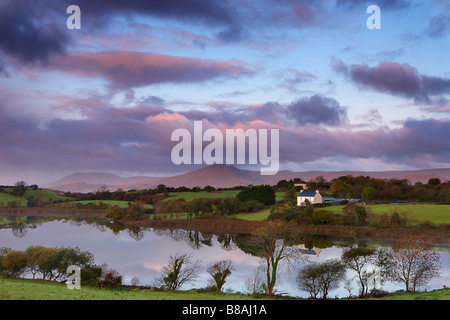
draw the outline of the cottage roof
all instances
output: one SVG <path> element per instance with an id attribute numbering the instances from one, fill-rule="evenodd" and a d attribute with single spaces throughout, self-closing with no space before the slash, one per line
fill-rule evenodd
<path id="1" fill-rule="evenodd" d="M 299 193 L 298 196 L 303 197 L 314 197 L 316 195 L 316 191 L 303 191 Z"/>

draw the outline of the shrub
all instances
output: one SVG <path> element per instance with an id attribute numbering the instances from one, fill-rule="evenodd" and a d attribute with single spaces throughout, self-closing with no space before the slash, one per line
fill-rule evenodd
<path id="1" fill-rule="evenodd" d="M 236 197 L 242 202 L 245 202 L 251 200 L 255 200 L 266 205 L 271 205 L 275 203 L 276 195 L 274 189 L 269 185 L 261 185 L 259 186 L 254 186 L 248 187 L 238 193 Z"/>
<path id="2" fill-rule="evenodd" d="M 95 286 L 99 285 L 99 283 L 102 277 L 102 266 L 93 265 L 92 266 L 88 266 L 81 268 L 81 274 L 82 284 L 84 285 L 91 286 Z"/>
<path id="3" fill-rule="evenodd" d="M 106 287 L 115 288 L 121 286 L 122 284 L 123 277 L 119 273 L 117 270 L 106 268 L 108 267 L 104 266 L 102 271 L 102 275 L 99 281 L 98 282 L 98 286 L 99 284 L 100 288 Z"/>
<path id="4" fill-rule="evenodd" d="M 244 202 L 240 203 L 240 209 L 243 211 L 247 212 L 251 212 L 258 211 L 264 208 L 264 204 L 261 203 L 256 200 L 251 200 Z"/>
<path id="5" fill-rule="evenodd" d="M 314 224 L 319 225 L 330 224 L 331 222 L 331 218 L 333 215 L 332 211 L 321 209 L 314 211 L 312 218 Z"/>

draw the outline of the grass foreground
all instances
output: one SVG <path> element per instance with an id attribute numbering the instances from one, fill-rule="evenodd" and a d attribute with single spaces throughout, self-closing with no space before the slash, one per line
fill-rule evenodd
<path id="1" fill-rule="evenodd" d="M 256 296 L 237 294 L 202 292 L 198 290 L 178 291 L 156 291 L 144 289 L 102 289 L 86 286 L 82 286 L 80 290 L 74 289 L 70 290 L 64 283 L 59 283 L 41 280 L 20 279 L 0 278 L 0 300 L 231 300 L 266 300 L 274 298 L 263 296 Z M 374 300 L 450 300 L 450 288 L 427 292 L 405 293 L 392 293 L 380 298 L 370 298 Z M 294 298 L 286 297 L 283 299 L 296 299 Z M 304 300 L 299 297 L 298 300 Z"/>
<path id="2" fill-rule="evenodd" d="M 256 298 L 251 296 L 245 295 L 218 293 L 198 292 L 197 290 L 181 291 L 157 291 L 142 289 L 103 289 L 87 286 L 82 286 L 80 290 L 74 289 L 70 290 L 64 283 L 59 283 L 41 280 L 19 279 L 0 278 L 0 300 L 255 300 Z"/>

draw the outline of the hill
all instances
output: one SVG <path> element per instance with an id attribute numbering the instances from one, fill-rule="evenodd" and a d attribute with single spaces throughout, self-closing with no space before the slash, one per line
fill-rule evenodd
<path id="1" fill-rule="evenodd" d="M 43 185 L 43 187 L 61 191 L 82 192 L 88 192 L 95 191 L 102 187 L 106 187 L 112 191 L 121 188 L 125 190 L 154 188 L 160 184 L 173 187 L 185 186 L 191 188 L 196 186 L 203 187 L 209 185 L 215 187 L 223 187 L 246 186 L 252 184 L 275 184 L 279 181 L 285 179 L 287 180 L 297 178 L 308 181 L 322 175 L 328 181 L 339 177 L 348 175 L 357 176 L 369 176 L 373 178 L 386 179 L 407 179 L 413 184 L 417 182 L 425 183 L 431 178 L 438 178 L 443 182 L 450 180 L 450 168 L 440 169 L 429 169 L 405 171 L 385 171 L 379 172 L 373 171 L 369 172 L 365 171 L 336 171 L 332 172 L 322 171 L 295 172 L 289 171 L 281 171 L 274 175 L 270 176 L 262 176 L 259 171 L 243 170 L 233 166 L 221 165 L 211 165 L 197 170 L 182 174 L 168 177 L 147 177 L 143 176 L 129 177 L 120 177 L 116 175 L 108 173 L 76 173 L 65 177 L 57 181 Z"/>

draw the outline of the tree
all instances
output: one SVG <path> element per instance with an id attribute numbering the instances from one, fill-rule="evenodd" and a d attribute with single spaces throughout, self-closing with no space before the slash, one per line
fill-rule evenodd
<path id="1" fill-rule="evenodd" d="M 339 283 L 345 278 L 346 268 L 344 264 L 337 259 L 332 259 L 321 262 L 314 262 L 307 265 L 300 270 L 297 276 L 297 282 L 301 290 L 307 291 L 310 293 L 311 297 L 317 299 L 319 294 L 322 293 L 322 299 L 327 299 L 328 292 L 339 287 Z"/>
<path id="2" fill-rule="evenodd" d="M 369 185 L 365 187 L 364 188 L 361 193 L 361 199 L 366 200 L 371 200 L 375 191 L 376 191 L 375 188 Z"/>
<path id="3" fill-rule="evenodd" d="M 18 181 L 20 182 L 16 182 L 12 190 L 12 194 L 17 196 L 19 197 L 23 197 L 25 194 L 27 189 L 26 186 L 26 182 L 22 181 Z"/>
<path id="4" fill-rule="evenodd" d="M 373 265 L 380 270 L 380 282 L 382 282 L 388 278 L 390 266 L 390 257 L 386 250 L 380 248 L 376 249 L 372 248 L 354 247 L 343 251 L 342 256 L 342 262 L 350 269 L 356 272 L 356 277 L 358 277 L 360 286 L 360 297 L 370 296 L 375 291 L 375 285 L 372 289 L 368 284 L 368 278 L 372 275 L 369 271 Z"/>
<path id="5" fill-rule="evenodd" d="M 407 292 L 411 291 L 415 292 L 418 287 L 427 283 L 433 278 L 439 276 L 440 261 L 440 257 L 438 253 L 431 250 L 430 244 L 424 241 L 419 240 L 415 241 L 402 241 L 394 245 L 392 254 L 391 275 L 392 281 L 401 282 L 405 284 L 405 289 Z"/>
<path id="6" fill-rule="evenodd" d="M 33 255 L 35 255 L 35 267 L 37 271 L 41 273 L 44 280 L 53 280 L 54 278 L 55 271 L 57 267 L 57 262 L 58 248 L 52 248 L 38 247 L 33 250 Z"/>
<path id="7" fill-rule="evenodd" d="M 281 261 L 285 261 L 288 263 L 288 267 L 293 265 L 293 262 L 303 259 L 298 249 L 291 244 L 297 243 L 296 234 L 285 225 L 271 222 L 265 227 L 261 228 L 253 238 L 254 246 L 257 255 L 263 259 L 264 267 L 266 275 L 266 279 L 265 286 L 267 295 L 274 295 L 274 289 L 280 269 L 279 269 Z"/>
<path id="8" fill-rule="evenodd" d="M 94 260 L 93 254 L 88 251 L 82 251 L 77 247 L 62 247 L 57 249 L 57 254 L 55 258 L 56 259 L 54 280 L 60 279 L 64 280 L 67 275 L 67 269 L 70 265 L 74 265 L 78 266 L 82 268 L 86 267 L 92 264 Z"/>
<path id="9" fill-rule="evenodd" d="M 101 277 L 98 282 L 98 284 L 100 288 L 107 287 L 112 287 L 112 288 L 121 286 L 122 284 L 123 277 L 117 270 L 113 269 L 107 267 L 107 265 L 102 265 L 101 267 L 102 271 L 101 273 Z"/>
<path id="10" fill-rule="evenodd" d="M 25 252 L 27 256 L 27 266 L 29 271 L 32 275 L 34 280 L 36 275 L 36 274 L 40 272 L 40 271 L 38 263 L 40 256 L 45 252 L 46 248 L 42 246 L 29 246 L 25 251 Z"/>
<path id="11" fill-rule="evenodd" d="M 78 247 L 73 248 L 69 247 L 53 248 L 48 248 L 41 246 L 30 246 L 25 251 L 27 258 L 27 267 L 34 279 L 38 273 L 41 273 L 43 278 L 54 281 L 57 280 L 64 280 L 67 275 L 67 268 L 71 265 L 76 265 L 82 268 L 90 266 L 93 262 L 93 254 L 87 251 L 82 252 Z"/>
<path id="12" fill-rule="evenodd" d="M 168 265 L 162 268 L 162 274 L 161 278 L 156 282 L 166 289 L 171 290 L 175 290 L 179 289 L 183 285 L 193 281 L 197 278 L 200 267 L 199 261 L 195 261 L 192 265 L 191 262 L 192 256 L 187 254 L 183 254 L 179 255 L 178 254 L 169 257 Z"/>
<path id="13" fill-rule="evenodd" d="M 439 185 L 441 184 L 441 180 L 438 178 L 430 178 L 428 181 L 428 185 L 434 186 Z"/>
<path id="14" fill-rule="evenodd" d="M 276 195 L 274 190 L 272 186 L 268 185 L 262 185 L 258 186 L 251 186 L 246 188 L 237 194 L 236 196 L 241 202 L 245 202 L 251 200 L 255 200 L 266 205 L 271 205 L 275 203 Z"/>
<path id="15" fill-rule="evenodd" d="M 17 277 L 24 273 L 26 269 L 27 265 L 27 256 L 23 251 L 11 250 L 4 255 L 1 260 L 2 264 L 2 268 L 9 276 L 13 277 Z"/>
<path id="16" fill-rule="evenodd" d="M 297 201 L 297 197 L 298 191 L 294 188 L 296 187 L 291 187 L 293 188 L 288 189 L 285 193 L 283 197 L 283 200 L 288 203 L 294 205 L 295 205 Z"/>
<path id="17" fill-rule="evenodd" d="M 352 186 L 341 179 L 337 179 L 335 180 L 334 180 L 330 188 L 330 191 L 334 193 L 333 194 L 346 197 L 351 193 L 352 187 Z"/>
<path id="18" fill-rule="evenodd" d="M 224 260 L 217 262 L 206 270 L 212 276 L 215 286 L 219 292 L 223 289 L 222 288 L 226 281 L 226 279 L 231 273 L 234 269 L 230 260 Z"/>

